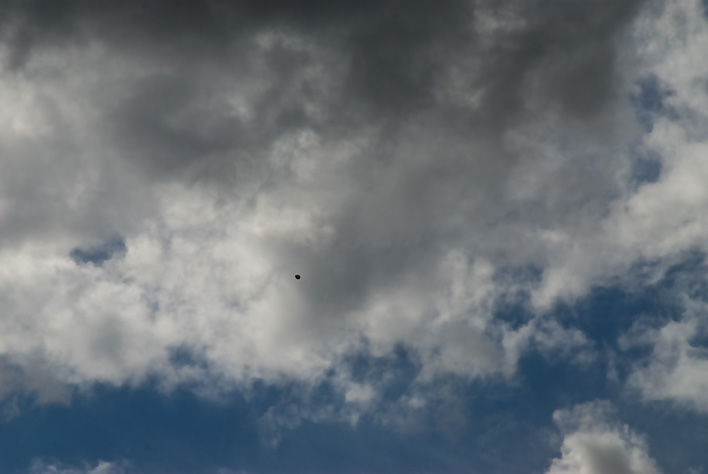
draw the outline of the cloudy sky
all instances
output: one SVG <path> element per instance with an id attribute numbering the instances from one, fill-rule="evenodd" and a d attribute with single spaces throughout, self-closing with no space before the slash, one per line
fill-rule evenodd
<path id="1" fill-rule="evenodd" d="M 702 0 L 397 0 L 7 1 L 0 5 L 0 472 L 42 474 L 213 473 L 708 474 L 708 16 Z"/>

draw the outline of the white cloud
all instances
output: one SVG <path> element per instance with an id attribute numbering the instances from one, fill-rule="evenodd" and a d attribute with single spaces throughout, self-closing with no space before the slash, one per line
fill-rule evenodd
<path id="1" fill-rule="evenodd" d="M 703 105 L 708 99 L 708 89 L 704 86 L 708 63 L 703 53 L 708 43 L 708 25 L 700 0 L 680 1 L 650 3 L 633 23 L 629 41 L 623 49 L 629 78 L 657 77 L 661 87 L 671 92 L 664 100 L 664 107 L 673 113 L 656 116 L 652 131 L 642 137 L 642 152 L 651 152 L 661 160 L 662 169 L 657 181 L 643 184 L 637 189 L 626 187 L 616 199 L 606 201 L 606 210 L 593 225 L 575 233 L 572 228 L 556 228 L 546 241 L 555 250 L 545 271 L 543 284 L 534 294 L 537 305 L 544 307 L 552 303 L 556 297 L 575 297 L 583 294 L 590 285 L 601 283 L 611 277 L 623 277 L 631 264 L 641 261 L 675 262 L 684 251 L 695 250 L 707 251 L 704 236 L 708 230 L 708 195 L 703 184 L 708 176 L 708 164 L 704 158 L 708 152 L 708 122 Z M 621 181 L 628 178 L 620 166 L 617 176 Z"/>
<path id="2" fill-rule="evenodd" d="M 103 461 L 99 461 L 93 468 L 86 464 L 81 467 L 71 467 L 50 463 L 38 459 L 33 461 L 29 469 L 29 473 L 35 474 L 122 474 L 126 472 L 125 465 L 118 463 Z"/>
<path id="3" fill-rule="evenodd" d="M 611 407 L 605 402 L 592 402 L 576 406 L 571 409 L 554 411 L 554 420 L 564 434 L 561 449 L 561 457 L 553 460 L 546 474 L 661 474 L 648 452 L 644 440 L 625 425 L 619 425 L 610 421 Z"/>
<path id="4" fill-rule="evenodd" d="M 708 330 L 706 323 L 706 305 L 689 301 L 685 312 L 679 320 L 669 322 L 658 328 L 643 327 L 639 326 L 625 336 L 622 341 L 626 349 L 642 346 L 651 348 L 651 356 L 635 364 L 628 383 L 631 388 L 638 390 L 645 401 L 671 401 L 678 404 L 708 414 L 708 348 L 704 347 L 696 340 L 704 337 Z"/>

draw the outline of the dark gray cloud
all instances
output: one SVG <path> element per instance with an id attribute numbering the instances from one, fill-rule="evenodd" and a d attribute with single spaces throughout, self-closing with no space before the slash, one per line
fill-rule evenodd
<path id="1" fill-rule="evenodd" d="M 373 188 L 375 192 L 357 196 L 338 211 L 343 238 L 368 234 L 372 227 L 387 227 L 386 246 L 403 236 L 415 246 L 428 246 L 444 232 L 459 234 L 461 226 L 437 217 L 441 208 L 463 220 L 480 213 L 479 198 L 491 202 L 504 200 L 503 187 L 515 162 L 532 160 L 524 150 L 512 149 L 505 143 L 508 132 L 551 113 L 591 128 L 606 127 L 623 87 L 615 50 L 618 36 L 643 2 L 635 0 L 627 2 L 443 1 L 431 8 L 427 2 L 261 2 L 239 1 L 129 2 L 124 4 L 67 0 L 60 2 L 7 2 L 4 17 L 10 67 L 32 73 L 26 62 L 46 49 L 70 48 L 97 42 L 107 49 L 107 57 L 125 58 L 126 64 L 105 73 L 87 88 L 83 99 L 96 106 L 102 145 L 114 150 L 116 156 L 137 166 L 150 179 L 162 177 L 214 181 L 242 188 L 244 180 L 269 186 L 274 172 L 264 159 L 274 142 L 285 135 L 309 128 L 326 142 L 355 140 L 368 130 L 374 130 L 341 181 L 360 189 Z M 589 188 L 574 198 L 583 202 L 610 191 L 612 168 L 572 162 L 573 180 L 579 165 L 586 170 L 573 186 Z M 250 112 L 238 114 L 227 100 L 233 90 L 239 91 Z M 548 205 L 557 206 L 566 199 L 561 190 Z M 499 219 L 498 211 L 486 209 L 487 219 Z M 80 76 L 91 72 L 79 69 L 67 73 Z M 414 158 L 409 155 L 419 152 L 426 156 Z"/>
<path id="2" fill-rule="evenodd" d="M 474 57 L 474 67 L 462 72 L 469 88 L 485 87 L 482 105 L 469 119 L 498 126 L 501 119 L 513 120 L 524 104 L 523 82 L 529 72 L 538 71 L 539 90 L 533 91 L 550 104 L 557 102 L 572 114 L 589 115 L 615 97 L 617 93 L 615 43 L 618 35 L 644 1 L 613 2 L 605 0 L 582 2 L 512 0 L 503 2 L 445 0 L 432 7 L 426 2 L 326 2 L 316 1 L 284 2 L 219 1 L 131 2 L 124 4 L 67 0 L 59 2 L 7 2 L 4 16 L 13 64 L 24 64 L 35 46 L 64 41 L 81 42 L 99 39 L 132 54 L 146 55 L 156 61 L 173 65 L 176 70 L 137 85 L 135 100 L 144 100 L 143 94 L 154 94 L 152 107 L 167 114 L 188 105 L 195 89 L 211 78 L 187 74 L 202 61 L 233 62 L 248 72 L 248 50 L 234 51 L 235 45 L 259 30 L 292 32 L 332 48 L 348 65 L 337 100 L 330 105 L 327 122 L 346 120 L 344 111 L 363 109 L 376 117 L 405 114 L 431 108 L 454 114 L 455 110 L 445 110 L 433 94 L 451 65 L 464 68 Z M 284 89 L 291 74 L 319 58 L 307 58 L 288 50 L 271 52 L 272 74 L 281 81 L 272 93 Z M 474 19 L 481 11 L 492 23 L 491 30 Z M 184 96 L 167 100 L 172 93 Z M 157 134 L 155 140 L 171 138 Z M 222 70 L 216 73 L 226 74 L 234 71 Z"/>
<path id="3" fill-rule="evenodd" d="M 497 221 L 509 211 L 505 189 L 512 168 L 519 162 L 534 161 L 527 150 L 507 146 L 509 132 L 553 113 L 590 129 L 607 128 L 624 85 L 618 73 L 616 39 L 643 1 L 613 2 L 518 1 L 498 2 L 445 0 L 432 8 L 428 2 L 206 1 L 112 3 L 67 0 L 60 2 L 10 2 L 4 7 L 9 67 L 30 74 L 28 60 L 45 50 L 70 49 L 95 42 L 107 49 L 107 57 L 128 58 L 88 86 L 84 99 L 97 108 L 99 142 L 150 180 L 170 179 L 219 183 L 251 195 L 283 180 L 264 159 L 279 138 L 310 129 L 325 143 L 350 142 L 366 135 L 366 143 L 341 175 L 314 184 L 352 189 L 349 201 L 330 211 L 337 233 L 335 241 L 312 256 L 312 261 L 335 263 L 345 276 L 332 275 L 320 292 L 339 302 L 346 293 L 358 300 L 367 285 L 380 284 L 373 267 L 394 276 L 416 259 L 446 239 L 452 243 L 471 230 L 468 221 Z M 612 192 L 614 167 L 592 154 L 580 161 L 566 157 L 557 174 L 575 193 L 560 188 L 532 210 L 517 210 L 534 219 L 556 219 L 578 202 L 592 203 Z M 248 111 L 241 114 L 228 98 L 236 90 Z M 127 230 L 106 225 L 96 240 Z M 568 140 L 608 140 L 604 131 Z M 89 71 L 76 69 L 67 74 L 86 75 Z M 323 273 L 315 264 L 307 273 Z"/>

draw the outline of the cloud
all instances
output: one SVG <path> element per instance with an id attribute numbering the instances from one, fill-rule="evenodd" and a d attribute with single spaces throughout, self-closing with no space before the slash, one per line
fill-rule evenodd
<path id="1" fill-rule="evenodd" d="M 579 405 L 569 409 L 556 411 L 553 416 L 554 420 L 563 434 L 561 457 L 553 460 L 546 474 L 660 474 L 656 464 L 648 454 L 646 445 L 642 438 L 625 426 L 610 422 L 611 406 L 606 402 L 597 401 Z"/>
<path id="2" fill-rule="evenodd" d="M 38 459 L 33 462 L 29 468 L 29 473 L 46 474 L 123 474 L 126 472 L 125 467 L 122 463 L 117 463 L 104 461 L 100 461 L 93 467 L 89 467 L 88 462 L 82 467 L 69 467 L 51 463 Z"/>
<path id="3" fill-rule="evenodd" d="M 645 401 L 669 401 L 703 413 L 708 412 L 708 397 L 706 393 L 708 386 L 708 350 L 704 344 L 707 328 L 705 322 L 705 303 L 687 300 L 685 313 L 675 320 L 670 321 L 659 327 L 638 324 L 623 339 L 625 350 L 640 347 L 650 348 L 650 355 L 634 364 L 628 383 L 630 388 L 637 390 Z"/>
<path id="4" fill-rule="evenodd" d="M 421 359 L 421 384 L 448 373 L 464 378 L 513 378 L 519 358 L 530 348 L 588 356 L 592 343 L 578 330 L 547 319 L 555 302 L 582 296 L 594 285 L 627 278 L 632 264 L 646 260 L 669 262 L 688 249 L 703 248 L 705 195 L 699 106 L 706 97 L 686 65 L 702 61 L 705 20 L 696 14 L 699 2 L 671 2 L 663 9 L 650 2 L 441 2 L 434 8 L 421 2 L 324 5 L 320 2 L 185 2 L 179 8 L 166 1 L 138 7 L 76 1 L 62 2 L 47 29 L 47 13 L 31 2 L 9 5 L 0 55 L 0 153 L 3 171 L 0 181 L 0 295 L 4 317 L 0 323 L 0 352 L 13 361 L 40 360 L 60 383 L 88 386 L 95 382 L 136 384 L 157 373 L 169 386 L 219 373 L 224 386 L 297 379 L 313 385 L 358 350 L 383 358 L 402 344 Z M 673 93 L 664 99 L 680 118 L 657 115 L 650 133 L 637 121 L 630 97 L 647 74 Z M 498 302 L 531 295 L 530 319 L 516 329 L 494 317 Z M 637 145 L 656 152 L 662 168 L 655 182 L 638 185 L 632 175 Z M 353 406 L 376 402 L 371 383 L 341 379 L 340 389 Z M 207 368 L 173 363 L 175 347 L 198 353 Z M 531 268 L 536 278 L 504 279 Z"/>
<path id="5" fill-rule="evenodd" d="M 22 397 L 27 397 L 39 403 L 69 404 L 71 397 L 71 392 L 62 380 L 57 378 L 43 360 L 39 359 L 12 360 L 5 356 L 0 361 L 0 401 L 2 405 L 2 416 L 7 419 L 19 414 Z"/>
<path id="6" fill-rule="evenodd" d="M 593 228 L 583 235 L 570 235 L 567 230 L 558 230 L 544 235 L 551 243 L 568 245 L 569 251 L 556 253 L 544 276 L 544 282 L 534 295 L 537 304 L 544 305 L 553 301 L 557 296 L 582 294 L 591 285 L 615 276 L 622 278 L 633 263 L 645 261 L 659 262 L 656 278 L 691 251 L 705 251 L 704 241 L 700 236 L 705 230 L 706 223 L 701 211 L 706 205 L 702 184 L 705 173 L 704 161 L 699 157 L 704 155 L 706 127 L 701 105 L 706 99 L 706 89 L 698 85 L 704 75 L 705 62 L 700 53 L 708 35 L 708 29 L 701 2 L 693 1 L 650 5 L 634 20 L 630 29 L 632 56 L 627 58 L 639 80 L 653 79 L 664 92 L 661 111 L 654 116 L 651 130 L 640 137 L 640 147 L 633 152 L 659 159 L 661 170 L 655 181 L 628 188 L 617 198 L 609 200 L 603 216 Z M 619 173 L 623 180 L 628 176 Z"/>

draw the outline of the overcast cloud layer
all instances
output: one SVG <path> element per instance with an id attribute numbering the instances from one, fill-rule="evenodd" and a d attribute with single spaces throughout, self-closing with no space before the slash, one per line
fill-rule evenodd
<path id="1" fill-rule="evenodd" d="M 4 2 L 0 14 L 0 395 L 7 400 L 31 392 L 39 403 L 71 403 L 72 393 L 89 391 L 94 384 L 139 386 L 150 379 L 166 392 L 187 383 L 209 399 L 232 390 L 248 392 L 255 383 L 299 385 L 301 406 L 275 406 L 261 419 L 263 444 L 277 446 L 281 432 L 308 421 L 340 420 L 355 425 L 364 415 L 403 433 L 437 428 L 454 436 L 455 415 L 431 428 L 420 413 L 462 398 L 440 381 L 452 376 L 470 382 L 524 383 L 518 363 L 530 350 L 583 367 L 612 359 L 618 368 L 606 375 L 619 383 L 621 396 L 641 404 L 664 402 L 697 413 L 708 413 L 708 372 L 705 273 L 701 264 L 665 292 L 676 310 L 655 315 L 650 307 L 621 334 L 614 349 L 600 343 L 578 323 L 557 317 L 557 307 L 572 307 L 599 287 L 617 287 L 630 293 L 659 284 L 678 264 L 702 259 L 708 248 L 708 23 L 700 0 L 552 1 L 325 2 L 313 1 L 66 2 Z M 548 460 L 547 473 L 663 473 L 641 433 L 616 421 L 611 402 L 588 401 L 584 405 L 556 407 L 559 456 Z M 348 363 L 356 354 L 392 361 L 402 349 L 417 368 L 405 391 L 393 401 L 385 397 L 387 377 L 356 376 Z M 340 402 L 318 406 L 309 390 L 328 380 Z M 85 472 L 131 472 L 120 460 L 90 465 Z M 39 459 L 31 472 L 84 472 Z M 515 320 L 499 316 L 505 307 L 517 307 Z"/>

